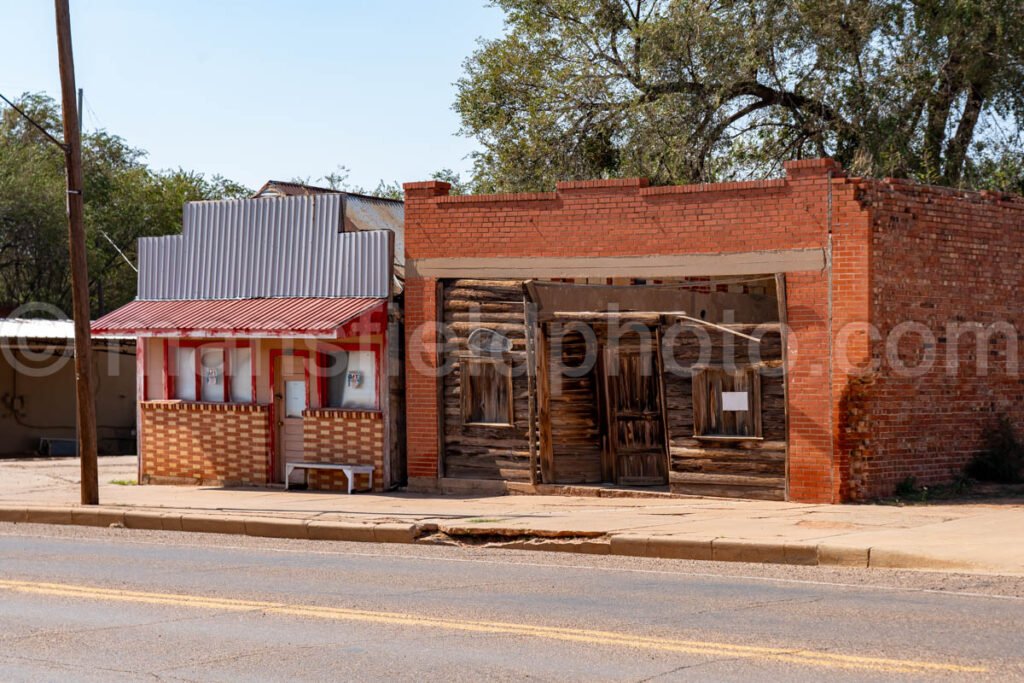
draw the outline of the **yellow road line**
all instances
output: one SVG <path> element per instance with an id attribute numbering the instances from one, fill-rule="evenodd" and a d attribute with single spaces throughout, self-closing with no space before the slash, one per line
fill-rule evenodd
<path id="1" fill-rule="evenodd" d="M 122 590 L 80 585 L 7 580 L 0 580 L 0 589 L 26 594 L 228 611 L 258 611 L 274 614 L 319 619 L 429 628 L 468 632 L 524 636 L 579 643 L 710 656 L 723 656 L 775 661 L 818 667 L 865 670 L 899 673 L 983 673 L 989 671 L 986 667 L 939 662 L 893 659 L 841 654 L 797 648 L 750 646 L 718 642 L 674 639 L 614 632 L 489 621 L 461 620 L 388 612 L 177 594 Z"/>

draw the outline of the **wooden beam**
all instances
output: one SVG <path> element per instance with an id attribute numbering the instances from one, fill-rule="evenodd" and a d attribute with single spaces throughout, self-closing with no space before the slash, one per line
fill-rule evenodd
<path id="1" fill-rule="evenodd" d="M 528 426 L 530 461 L 530 482 L 535 486 L 538 482 L 537 470 L 538 464 L 537 430 L 535 406 L 536 402 L 535 377 L 537 362 L 535 346 L 537 331 L 535 304 L 529 298 L 528 293 L 524 293 L 523 301 L 524 309 L 524 317 L 526 328 L 527 368 L 528 396 Z"/>
<path id="2" fill-rule="evenodd" d="M 703 254 L 594 257 L 511 257 L 501 258 L 479 257 L 463 257 L 411 259 L 406 264 L 410 277 L 447 278 L 510 279 L 551 278 L 607 278 L 622 277 L 655 278 L 710 276 L 759 275 L 787 272 L 818 271 L 825 267 L 824 251 L 819 248 Z"/>
<path id="3" fill-rule="evenodd" d="M 786 277 L 783 272 L 776 274 L 776 292 L 781 334 L 783 367 L 788 369 L 788 309 Z M 785 460 L 785 486 L 784 490 L 785 500 L 789 499 L 790 464 L 788 456 L 788 446 L 790 439 L 789 392 L 789 381 L 788 370 L 784 370 L 783 385 L 783 396 L 785 431 L 785 441 L 787 449 L 787 456 Z"/>
<path id="4" fill-rule="evenodd" d="M 536 351 L 537 373 L 537 409 L 539 433 L 539 452 L 542 483 L 553 483 L 555 476 L 553 453 L 552 432 L 550 414 L 550 376 L 551 370 L 549 362 L 548 343 L 543 326 L 537 325 Z"/>

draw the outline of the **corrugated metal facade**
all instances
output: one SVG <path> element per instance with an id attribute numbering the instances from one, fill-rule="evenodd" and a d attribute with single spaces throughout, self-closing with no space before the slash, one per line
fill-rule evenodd
<path id="1" fill-rule="evenodd" d="M 139 239 L 138 253 L 139 261 L 138 299 L 144 300 L 195 300 L 206 299 L 362 297 L 387 298 L 389 285 L 389 231 L 343 232 L 343 197 L 340 193 L 309 196 L 194 202 L 185 205 L 182 235 Z"/>

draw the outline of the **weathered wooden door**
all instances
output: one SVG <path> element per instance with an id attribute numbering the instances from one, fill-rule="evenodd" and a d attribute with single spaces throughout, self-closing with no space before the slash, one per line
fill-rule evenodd
<path id="1" fill-rule="evenodd" d="M 283 355 L 276 358 L 274 396 L 275 434 L 275 482 L 284 482 L 285 462 L 302 460 L 304 456 L 303 413 L 308 407 L 309 388 L 305 357 L 289 355 Z"/>
<path id="2" fill-rule="evenodd" d="M 655 352 L 620 348 L 606 349 L 603 366 L 608 432 L 606 443 L 615 483 L 622 485 L 665 485 L 668 480 L 667 453 L 661 369 L 659 354 Z"/>

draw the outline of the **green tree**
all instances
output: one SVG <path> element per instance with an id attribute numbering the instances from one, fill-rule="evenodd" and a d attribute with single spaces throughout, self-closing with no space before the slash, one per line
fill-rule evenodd
<path id="1" fill-rule="evenodd" d="M 122 250 L 128 261 L 136 262 L 136 238 L 179 233 L 181 229 L 182 208 L 185 201 L 250 196 L 251 190 L 219 176 L 209 177 L 185 170 L 155 171 L 144 164 L 145 153 L 103 130 L 83 135 L 85 218 L 93 314 L 101 314 L 133 299 L 136 292 L 136 273 L 117 249 Z M 10 107 L 0 109 L 0 305 L 11 307 L 31 302 L 46 302 L 70 311 L 70 287 L 66 236 L 64 154 Z M 16 104 L 49 131 L 60 132 L 60 110 L 51 98 L 38 94 L 27 94 Z"/>
<path id="2" fill-rule="evenodd" d="M 494 0 L 506 13 L 506 35 L 484 43 L 465 63 L 455 107 L 461 116 L 463 133 L 476 138 L 483 147 L 474 160 L 478 191 L 549 189 L 557 179 L 643 175 L 658 183 L 701 182 L 774 176 L 787 158 L 833 155 L 855 174 L 907 176 L 928 182 L 1021 191 L 1024 187 L 1024 143 L 1019 126 L 1024 105 L 1024 3 L 1018 0 Z"/>
<path id="3" fill-rule="evenodd" d="M 396 181 L 387 182 L 381 179 L 376 187 L 371 189 L 349 183 L 350 169 L 343 165 L 339 165 L 334 172 L 328 173 L 318 178 L 315 183 L 320 186 L 333 190 L 348 192 L 387 199 L 404 200 L 404 191 L 400 182 Z M 447 182 L 452 186 L 451 195 L 465 194 L 470 191 L 470 183 L 464 181 L 459 174 L 451 169 L 444 168 L 431 174 L 431 179 Z M 311 182 L 310 178 L 299 178 L 293 178 L 292 182 L 309 185 Z"/>

